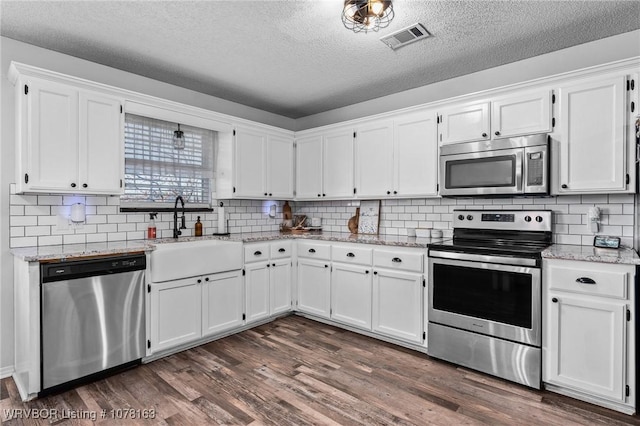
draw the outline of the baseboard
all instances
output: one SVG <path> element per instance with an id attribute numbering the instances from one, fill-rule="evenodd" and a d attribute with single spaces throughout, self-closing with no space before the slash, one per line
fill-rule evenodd
<path id="1" fill-rule="evenodd" d="M 14 370 L 14 366 L 12 364 L 11 366 L 7 366 L 0 368 L 0 379 L 8 378 L 9 377 L 13 374 Z"/>

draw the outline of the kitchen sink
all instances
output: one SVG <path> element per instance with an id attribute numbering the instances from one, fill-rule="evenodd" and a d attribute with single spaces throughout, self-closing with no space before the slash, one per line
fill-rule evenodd
<path id="1" fill-rule="evenodd" d="M 151 282 L 160 282 L 233 270 L 242 269 L 242 242 L 215 240 L 203 240 L 201 241 L 192 241 L 157 244 L 155 250 L 150 253 L 150 272 Z"/>

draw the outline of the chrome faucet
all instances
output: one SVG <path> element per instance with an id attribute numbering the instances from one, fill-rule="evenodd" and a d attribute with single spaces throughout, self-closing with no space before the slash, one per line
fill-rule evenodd
<path id="1" fill-rule="evenodd" d="M 177 196 L 175 200 L 174 207 L 174 216 L 173 220 L 174 224 L 173 231 L 173 238 L 177 238 L 183 233 L 179 229 L 184 229 L 186 229 L 185 220 L 184 201 L 182 196 Z M 178 229 L 178 201 L 180 201 L 182 210 L 181 220 L 181 224 L 180 228 Z"/>

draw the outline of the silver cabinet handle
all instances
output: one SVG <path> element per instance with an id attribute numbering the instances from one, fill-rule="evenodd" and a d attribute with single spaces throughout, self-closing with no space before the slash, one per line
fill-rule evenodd
<path id="1" fill-rule="evenodd" d="M 596 284 L 596 281 L 590 278 L 586 277 L 581 277 L 576 279 L 576 282 L 584 284 Z"/>

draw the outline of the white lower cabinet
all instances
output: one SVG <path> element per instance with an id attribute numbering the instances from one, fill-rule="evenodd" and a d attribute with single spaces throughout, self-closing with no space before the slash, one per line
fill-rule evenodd
<path id="1" fill-rule="evenodd" d="M 226 272 L 150 284 L 150 335 L 149 348 L 151 354 L 172 348 L 243 325 L 244 289 L 241 270 Z"/>
<path id="2" fill-rule="evenodd" d="M 299 258 L 297 269 L 297 309 L 302 312 L 311 314 L 328 319 L 330 315 L 331 300 L 330 295 L 331 291 L 330 282 L 331 277 L 330 272 L 329 261 L 303 258 Z M 314 250 L 315 254 L 315 249 L 311 248 L 308 250 Z"/>
<path id="3" fill-rule="evenodd" d="M 423 281 L 422 274 L 381 269 L 375 269 L 373 277 L 372 331 L 399 339 L 414 343 L 423 343 L 423 321 L 422 317 L 423 307 L 422 303 Z"/>
<path id="4" fill-rule="evenodd" d="M 271 315 L 287 312 L 291 310 L 292 298 L 292 270 L 291 259 L 280 259 L 272 262 L 270 272 L 269 282 L 270 284 L 270 311 Z"/>
<path id="5" fill-rule="evenodd" d="M 331 276 L 331 319 L 371 331 L 372 281 L 371 266 L 351 265 L 338 263 L 334 263 L 332 267 Z"/>
<path id="6" fill-rule="evenodd" d="M 205 277 L 202 289 L 202 335 L 206 336 L 229 330 L 243 325 L 244 297 L 244 287 L 240 270 L 230 272 L 210 275 Z"/>
<path id="7" fill-rule="evenodd" d="M 150 289 L 150 316 L 151 324 L 150 349 L 154 353 L 196 340 L 202 336 L 201 298 L 201 277 L 183 279 L 151 284 Z"/>
<path id="8" fill-rule="evenodd" d="M 545 260 L 543 266 L 544 281 L 543 292 L 543 380 L 550 389 L 597 404 L 622 411 L 630 412 L 635 411 L 635 333 L 632 321 L 633 314 L 635 266 L 559 260 Z"/>
<path id="9" fill-rule="evenodd" d="M 291 258 L 292 246 L 291 241 L 278 241 L 270 243 L 257 243 L 245 245 L 245 258 L 246 318 L 247 323 L 259 321 L 274 315 L 286 312 L 291 310 L 292 262 Z"/>
<path id="10" fill-rule="evenodd" d="M 245 265 L 246 276 L 245 277 L 246 299 L 246 319 L 247 323 L 257 321 L 268 317 L 270 304 L 269 291 L 269 282 L 270 262 L 259 262 Z"/>

